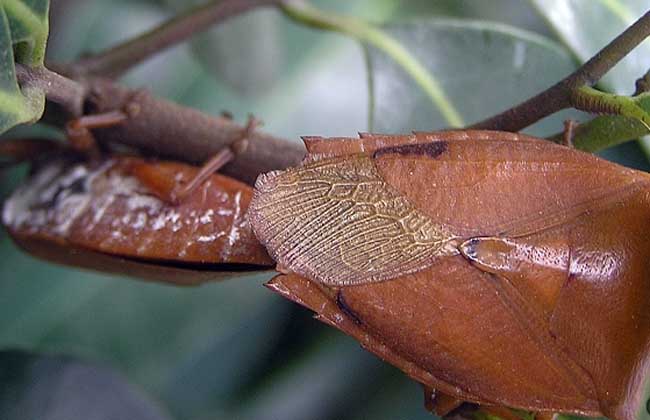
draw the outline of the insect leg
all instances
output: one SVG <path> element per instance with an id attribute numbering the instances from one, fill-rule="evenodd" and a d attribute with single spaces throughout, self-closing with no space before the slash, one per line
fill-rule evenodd
<path id="1" fill-rule="evenodd" d="M 145 92 L 138 89 L 122 108 L 110 111 L 82 116 L 71 120 L 65 126 L 66 135 L 73 149 L 87 155 L 93 159 L 97 159 L 101 156 L 101 151 L 91 131 L 93 129 L 102 128 L 106 128 L 121 124 L 125 121 L 136 116 L 140 112 L 140 107 L 135 98 Z"/>
<path id="2" fill-rule="evenodd" d="M 570 119 L 564 121 L 563 144 L 568 147 L 572 148 L 574 147 L 573 143 L 573 139 L 575 134 L 575 129 L 579 124 L 577 121 Z"/>
<path id="3" fill-rule="evenodd" d="M 96 128 L 104 128 L 119 124 L 128 119 L 128 115 L 124 111 L 117 110 L 104 113 L 84 116 L 72 120 L 67 123 L 65 129 L 67 137 L 73 149 L 85 154 L 92 158 L 99 158 L 101 153 L 96 141 L 90 130 Z"/>
<path id="4" fill-rule="evenodd" d="M 184 185 L 177 185 L 171 192 L 168 201 L 172 203 L 177 204 L 190 195 L 198 188 L 215 172 L 231 161 L 238 155 L 244 152 L 248 146 L 249 138 L 260 122 L 252 116 L 249 116 L 247 124 L 238 138 L 227 147 L 221 150 L 206 162 L 201 168 L 194 178 Z"/>
<path id="5" fill-rule="evenodd" d="M 463 401 L 455 397 L 443 393 L 434 389 L 427 385 L 423 385 L 425 407 L 428 411 L 432 412 L 441 417 L 446 416 L 461 405 Z"/>

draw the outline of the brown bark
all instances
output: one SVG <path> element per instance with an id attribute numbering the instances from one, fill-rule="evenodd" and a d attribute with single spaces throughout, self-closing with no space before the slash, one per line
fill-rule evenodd
<path id="1" fill-rule="evenodd" d="M 100 142 L 117 142 L 140 150 L 148 154 L 198 164 L 202 163 L 240 137 L 244 127 L 225 117 L 208 115 L 201 112 L 151 95 L 145 92 L 135 91 L 107 80 L 95 79 L 91 81 L 91 94 L 86 107 L 91 112 L 103 112 L 126 107 L 132 116 L 127 122 L 111 128 L 95 130 L 94 134 Z M 304 154 L 304 147 L 297 142 L 291 142 L 256 130 L 250 137 L 248 147 L 236 157 L 234 161 L 224 167 L 222 172 L 253 185 L 258 174 L 295 165 L 300 162 Z"/>

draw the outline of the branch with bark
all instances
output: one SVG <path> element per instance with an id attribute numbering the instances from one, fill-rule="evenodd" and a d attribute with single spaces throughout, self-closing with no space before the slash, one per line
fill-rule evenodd
<path id="1" fill-rule="evenodd" d="M 100 142 L 119 143 L 136 148 L 150 155 L 182 160 L 191 163 L 199 164 L 204 162 L 240 137 L 245 128 L 226 117 L 208 115 L 194 109 L 182 106 L 167 100 L 155 97 L 145 92 L 132 90 L 106 79 L 91 79 L 90 84 L 91 93 L 86 106 L 92 112 L 100 113 L 122 108 L 126 105 L 136 110 L 135 114 L 124 123 L 108 128 L 99 129 L 94 131 L 95 136 Z M 254 183 L 258 174 L 276 169 L 283 169 L 298 164 L 304 155 L 304 149 L 301 144 L 276 137 L 256 130 L 248 138 L 248 147 L 230 163 L 223 168 L 222 172 L 250 184 Z"/>

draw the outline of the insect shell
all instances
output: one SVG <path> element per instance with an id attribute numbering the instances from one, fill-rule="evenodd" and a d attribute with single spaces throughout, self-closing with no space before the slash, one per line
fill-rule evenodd
<path id="1" fill-rule="evenodd" d="M 176 205 L 163 200 L 177 184 L 191 180 L 198 170 L 190 165 L 173 162 L 149 161 L 133 157 L 117 156 L 98 162 L 85 162 L 68 156 L 50 160 L 36 171 L 5 203 L 2 216 L 3 223 L 16 243 L 31 254 L 53 262 L 144 279 L 190 285 L 231 276 L 236 273 L 262 270 L 273 263 L 250 229 L 246 214 L 252 194 L 251 187 L 230 178 L 215 174 L 194 193 Z"/>
<path id="2" fill-rule="evenodd" d="M 361 344 L 440 395 L 487 406 L 607 417 L 617 420 L 632 420 L 644 415 L 650 350 L 650 176 L 581 152 L 523 135 L 484 131 L 458 131 L 397 136 L 363 135 L 359 138 L 305 138 L 308 154 L 300 167 L 259 176 L 250 212 L 253 229 L 283 272 L 268 284 L 273 290 L 316 311 L 320 319 L 357 338 Z"/>

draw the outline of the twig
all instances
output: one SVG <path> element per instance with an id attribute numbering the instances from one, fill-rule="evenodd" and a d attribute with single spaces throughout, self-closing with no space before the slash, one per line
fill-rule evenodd
<path id="1" fill-rule="evenodd" d="M 576 105 L 574 95 L 579 87 L 592 86 L 617 63 L 646 38 L 650 35 L 650 12 L 647 13 L 572 74 L 548 89 L 516 106 L 492 117 L 472 125 L 471 128 L 513 131 L 518 131 L 549 115 L 566 108 Z"/>
<path id="2" fill-rule="evenodd" d="M 93 132 L 99 141 L 124 144 L 155 156 L 171 158 L 192 163 L 203 163 L 221 150 L 240 138 L 246 128 L 227 118 L 211 116 L 198 111 L 151 95 L 145 92 L 132 90 L 106 79 L 90 79 L 91 94 L 85 104 L 91 112 L 103 112 L 123 108 L 128 105 L 131 110 L 136 110 L 135 115 L 124 123 L 114 127 L 95 130 Z M 301 144 L 269 135 L 256 130 L 248 138 L 249 142 L 247 148 L 232 162 L 226 165 L 221 172 L 225 173 L 250 184 L 254 183 L 258 174 L 297 165 L 306 153 Z"/>
<path id="3" fill-rule="evenodd" d="M 28 86 L 37 88 L 45 92 L 47 99 L 62 106 L 73 116 L 79 116 L 82 114 L 83 102 L 86 92 L 85 87 L 80 83 L 62 76 L 44 67 L 33 68 L 16 63 L 16 75 L 21 86 L 26 87 Z"/>
<path id="4" fill-rule="evenodd" d="M 107 144 L 120 143 L 157 156 L 199 164 L 205 161 L 240 137 L 245 128 L 228 118 L 212 116 L 151 95 L 142 91 L 130 89 L 107 79 L 87 78 L 82 83 L 67 78 L 45 68 L 35 69 L 18 65 L 17 74 L 21 85 L 32 84 L 44 88 L 48 102 L 44 119 L 62 128 L 72 117 L 81 115 L 82 108 L 88 113 L 100 113 L 128 107 L 133 116 L 115 127 L 93 130 L 98 141 Z M 258 174 L 299 164 L 305 152 L 301 144 L 256 131 L 249 138 L 248 147 L 232 162 L 223 168 L 223 172 L 250 184 L 254 182 Z M 65 111 L 62 116 L 59 108 L 51 106 L 52 102 L 61 105 Z"/>
<path id="5" fill-rule="evenodd" d="M 83 58 L 74 63 L 71 68 L 73 74 L 117 78 L 129 69 L 159 52 L 184 40 L 216 23 L 259 7 L 280 4 L 281 0 L 214 0 L 202 5 L 191 9 L 134 38 L 95 55 Z"/>

